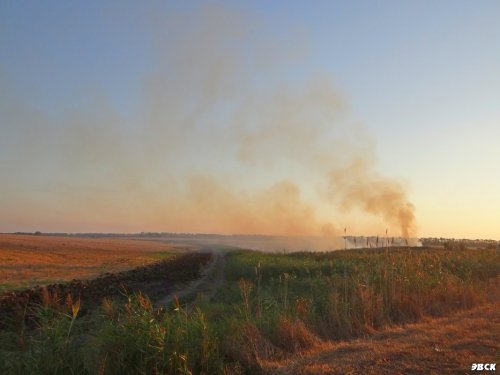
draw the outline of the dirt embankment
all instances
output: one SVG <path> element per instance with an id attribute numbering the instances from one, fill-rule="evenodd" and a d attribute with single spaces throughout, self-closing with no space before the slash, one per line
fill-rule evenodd
<path id="1" fill-rule="evenodd" d="M 21 291 L 7 292 L 0 295 L 0 327 L 23 319 L 23 315 L 29 322 L 30 316 L 30 306 L 51 303 L 55 300 L 63 304 L 69 294 L 74 301 L 80 297 L 82 305 L 81 309 L 83 313 L 101 304 L 103 297 L 122 298 L 126 292 L 131 293 L 139 291 L 148 296 L 153 300 L 157 300 L 175 291 L 180 284 L 184 285 L 193 280 L 200 278 L 202 270 L 212 259 L 212 253 L 196 252 L 182 255 L 169 259 L 115 274 L 106 274 L 101 277 L 91 280 L 74 280 L 68 283 L 54 284 L 43 287 L 35 287 Z"/>

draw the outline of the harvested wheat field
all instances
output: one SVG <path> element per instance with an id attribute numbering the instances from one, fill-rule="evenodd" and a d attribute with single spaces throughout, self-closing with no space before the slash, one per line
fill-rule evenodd
<path id="1" fill-rule="evenodd" d="M 102 238 L 87 238 L 40 236 L 0 234 L 0 290 L 4 290 L 76 279 L 92 278 L 104 273 L 121 271 L 150 263 L 168 257 L 182 249 L 165 243 L 128 239 Z"/>

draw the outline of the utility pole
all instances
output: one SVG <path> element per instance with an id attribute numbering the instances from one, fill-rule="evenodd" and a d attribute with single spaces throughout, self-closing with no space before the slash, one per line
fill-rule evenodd
<path id="1" fill-rule="evenodd" d="M 386 227 L 386 254 L 388 254 L 388 230 Z"/>

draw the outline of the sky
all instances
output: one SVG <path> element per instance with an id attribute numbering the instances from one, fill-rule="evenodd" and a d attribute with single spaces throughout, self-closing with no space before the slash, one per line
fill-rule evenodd
<path id="1" fill-rule="evenodd" d="M 62 1 L 41 2 L 2 1 L 0 9 L 0 232 L 22 231 L 95 232 L 173 231 L 188 232 L 341 235 L 347 227 L 350 234 L 373 235 L 388 231 L 394 235 L 500 239 L 500 79 L 500 3 L 496 1 L 377 1 L 278 1 L 90 2 Z"/>

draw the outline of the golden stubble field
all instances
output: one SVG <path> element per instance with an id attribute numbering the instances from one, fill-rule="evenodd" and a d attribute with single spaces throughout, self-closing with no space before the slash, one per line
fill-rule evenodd
<path id="1" fill-rule="evenodd" d="M 181 250 L 176 247 L 165 243 L 141 240 L 110 238 L 81 238 L 0 234 L 0 290 L 75 279 L 82 279 L 95 277 L 106 272 L 115 272 L 143 265 L 168 256 Z"/>

